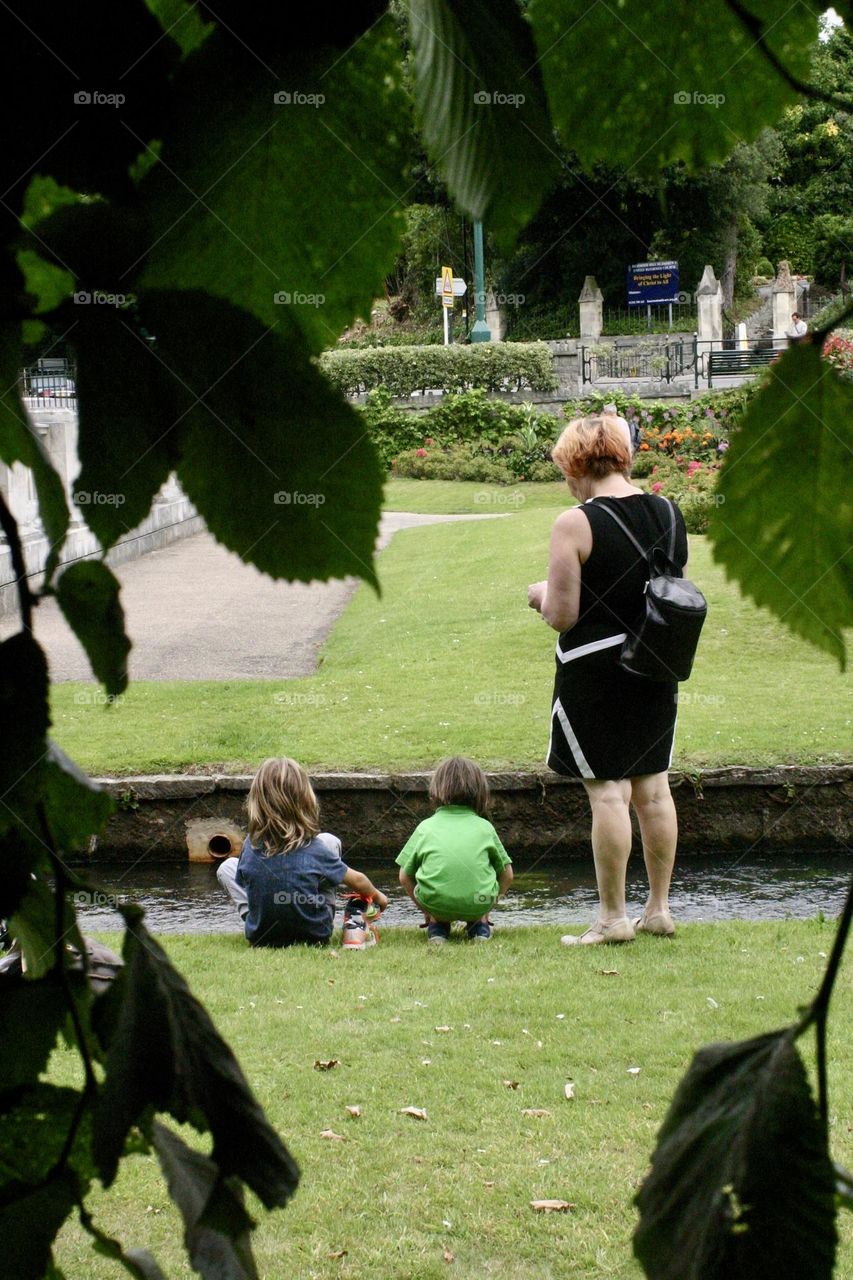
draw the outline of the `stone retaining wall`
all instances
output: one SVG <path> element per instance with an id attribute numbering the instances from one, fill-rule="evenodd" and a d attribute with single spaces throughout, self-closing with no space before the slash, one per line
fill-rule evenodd
<path id="1" fill-rule="evenodd" d="M 731 767 L 693 775 L 675 772 L 671 776 L 680 825 L 679 854 L 734 853 L 753 859 L 798 851 L 839 853 L 850 849 L 853 766 L 781 767 L 764 769 Z M 251 776 L 171 775 L 98 780 L 116 798 L 119 808 L 88 855 L 92 860 L 165 862 L 187 860 L 187 825 L 212 818 L 243 826 L 243 807 Z M 428 774 L 317 773 L 312 780 L 321 803 L 324 825 L 341 837 L 346 851 L 374 856 L 396 855 L 418 821 L 429 815 Z M 509 851 L 528 855 L 586 856 L 589 852 L 589 818 L 585 793 L 579 781 L 542 773 L 510 772 L 489 774 L 493 797 L 492 817 Z"/>

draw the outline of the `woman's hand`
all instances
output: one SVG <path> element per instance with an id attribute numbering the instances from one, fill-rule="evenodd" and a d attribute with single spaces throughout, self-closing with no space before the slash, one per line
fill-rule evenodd
<path id="1" fill-rule="evenodd" d="M 529 606 L 539 612 L 541 612 L 547 586 L 547 581 L 536 582 L 528 586 L 528 602 Z"/>

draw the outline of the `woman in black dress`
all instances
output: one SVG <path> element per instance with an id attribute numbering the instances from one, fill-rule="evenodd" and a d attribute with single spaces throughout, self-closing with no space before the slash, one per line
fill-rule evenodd
<path id="1" fill-rule="evenodd" d="M 675 562 L 682 569 L 687 559 L 687 537 L 681 514 L 657 496 L 645 493 L 630 482 L 631 448 L 622 421 L 608 414 L 570 421 L 552 453 L 579 505 L 560 514 L 553 527 L 547 581 L 530 585 L 528 602 L 559 635 L 556 650 L 556 673 L 547 764 L 558 773 L 582 778 L 592 811 L 592 842 L 600 904 L 597 921 L 583 934 L 563 937 L 564 944 L 631 941 L 638 931 L 670 936 L 675 931 L 667 900 L 677 842 L 677 820 L 668 780 L 677 711 L 677 683 L 653 681 L 624 671 L 618 663 L 622 642 L 643 615 L 647 564 L 605 508 L 614 509 L 644 548 L 668 547 L 672 510 L 676 520 Z M 643 915 L 632 921 L 627 916 L 624 879 L 632 840 L 630 805 L 637 812 L 650 888 Z"/>

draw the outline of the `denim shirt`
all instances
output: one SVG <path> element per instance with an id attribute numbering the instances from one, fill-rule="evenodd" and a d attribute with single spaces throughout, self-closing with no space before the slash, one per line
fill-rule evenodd
<path id="1" fill-rule="evenodd" d="M 245 928 L 246 939 L 253 945 L 280 946 L 302 941 L 326 942 L 333 932 L 336 886 L 343 881 L 349 870 L 340 857 L 341 841 L 328 833 L 321 833 L 306 844 L 287 853 L 266 854 L 265 850 L 253 846 L 247 836 L 242 849 L 236 873 L 236 881 L 246 889 L 248 906 Z"/>

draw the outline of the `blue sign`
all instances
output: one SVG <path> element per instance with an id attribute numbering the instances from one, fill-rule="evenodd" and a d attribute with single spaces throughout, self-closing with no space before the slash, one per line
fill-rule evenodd
<path id="1" fill-rule="evenodd" d="M 678 261 L 665 261 L 634 264 L 627 268 L 627 299 L 629 307 L 675 303 L 679 301 Z"/>

